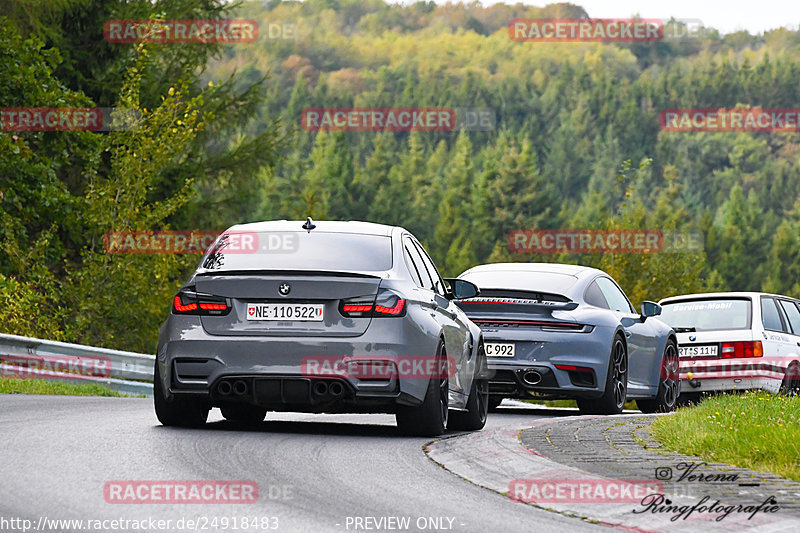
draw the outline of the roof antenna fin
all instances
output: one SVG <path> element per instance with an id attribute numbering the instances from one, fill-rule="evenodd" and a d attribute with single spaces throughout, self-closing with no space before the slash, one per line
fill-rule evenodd
<path id="1" fill-rule="evenodd" d="M 311 217 L 307 217 L 307 221 L 302 225 L 302 228 L 307 230 L 310 234 L 310 231 L 316 227 Z"/>

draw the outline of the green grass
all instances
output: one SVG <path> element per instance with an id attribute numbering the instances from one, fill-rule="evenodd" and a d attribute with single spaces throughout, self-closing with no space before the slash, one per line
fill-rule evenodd
<path id="1" fill-rule="evenodd" d="M 800 397 L 787 397 L 771 395 L 763 392 L 752 392 L 744 394 L 728 394 L 709 397 L 695 407 L 680 408 L 674 415 L 659 418 L 651 427 L 650 434 L 674 451 L 699 457 L 708 461 L 722 462 L 755 470 L 771 472 L 800 482 Z"/>
<path id="2" fill-rule="evenodd" d="M 84 396 L 128 397 L 126 395 L 96 384 L 74 384 L 65 382 L 49 381 L 34 379 L 0 378 L 0 394 L 30 394 L 53 395 Z"/>

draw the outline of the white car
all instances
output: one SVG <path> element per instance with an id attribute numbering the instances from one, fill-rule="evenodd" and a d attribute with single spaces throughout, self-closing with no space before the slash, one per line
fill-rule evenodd
<path id="1" fill-rule="evenodd" d="M 797 394 L 800 390 L 800 301 L 786 296 L 751 292 L 727 292 L 675 296 L 661 300 L 662 312 L 659 318 L 674 329 L 678 338 L 683 400 L 697 398 L 700 393 L 719 391 L 763 389 L 772 393 Z"/>

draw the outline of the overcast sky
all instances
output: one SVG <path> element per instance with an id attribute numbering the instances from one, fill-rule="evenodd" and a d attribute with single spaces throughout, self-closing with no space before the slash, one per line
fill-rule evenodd
<path id="1" fill-rule="evenodd" d="M 707 27 L 712 27 L 726 33 L 744 29 L 753 34 L 780 27 L 790 27 L 795 30 L 800 22 L 800 0 L 665 0 L 661 1 L 645 0 L 573 0 L 571 3 L 583 6 L 590 16 L 600 18 L 623 18 L 637 13 L 643 18 L 654 18 L 699 19 Z M 503 3 L 513 4 L 519 1 L 525 4 L 543 6 L 557 1 L 519 0 L 507 0 Z M 482 0 L 482 5 L 489 5 L 497 2 L 490 0 Z M 434 0 L 438 3 L 447 3 L 447 0 Z M 414 0 L 403 0 L 404 5 Z"/>

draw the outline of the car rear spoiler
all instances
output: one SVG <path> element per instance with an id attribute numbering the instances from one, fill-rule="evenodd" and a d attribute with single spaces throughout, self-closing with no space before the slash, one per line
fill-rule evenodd
<path id="1" fill-rule="evenodd" d="M 570 311 L 576 309 L 579 304 L 573 301 L 562 302 L 541 300 L 517 298 L 503 297 L 481 296 L 477 297 L 458 301 L 459 304 L 482 304 L 521 305 L 552 311 L 558 310 L 563 311 Z"/>

